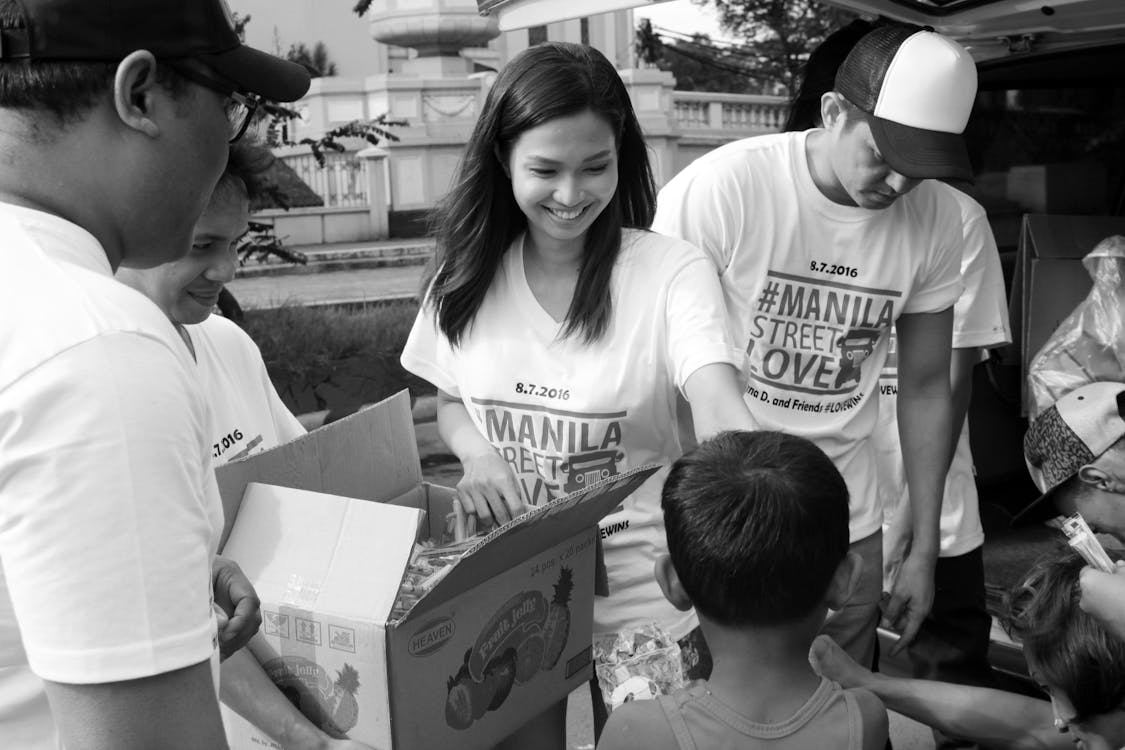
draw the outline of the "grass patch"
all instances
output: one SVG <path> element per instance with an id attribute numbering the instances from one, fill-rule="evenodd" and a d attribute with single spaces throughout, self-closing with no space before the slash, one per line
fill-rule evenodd
<path id="1" fill-rule="evenodd" d="M 327 409 L 337 413 L 349 413 L 364 404 L 376 402 L 405 388 L 410 390 L 412 397 L 434 393 L 434 388 L 427 382 L 405 371 L 399 363 L 399 357 L 417 313 L 417 302 L 348 307 L 310 307 L 287 305 L 276 309 L 247 311 L 243 327 L 260 348 L 272 382 L 286 405 L 297 414 Z"/>

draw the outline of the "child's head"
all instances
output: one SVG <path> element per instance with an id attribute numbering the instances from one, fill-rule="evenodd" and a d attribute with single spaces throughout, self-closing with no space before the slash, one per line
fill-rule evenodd
<path id="1" fill-rule="evenodd" d="M 236 241 L 247 232 L 250 200 L 260 192 L 258 176 L 274 158 L 267 150 L 250 142 L 239 141 L 231 145 L 227 165 L 194 229 L 192 247 L 186 256 L 175 261 L 147 269 L 120 268 L 118 272 L 119 279 L 149 297 L 173 322 L 185 325 L 200 323 L 209 316 L 224 285 L 232 280 L 238 264 L 235 249 Z"/>
<path id="2" fill-rule="evenodd" d="M 1079 607 L 1079 576 L 1086 562 L 1077 554 L 1069 550 L 1059 557 L 1038 563 L 1010 593 L 1004 624 L 1010 634 L 1021 642 L 1033 677 L 1050 694 L 1057 720 L 1067 724 L 1071 733 L 1089 748 L 1108 747 L 1115 749 L 1125 745 L 1125 644 L 1103 629 L 1097 621 Z"/>
<path id="3" fill-rule="evenodd" d="M 675 600 L 680 590 L 701 616 L 723 626 L 774 626 L 792 623 L 842 605 L 849 593 L 856 566 L 849 554 L 848 487 L 830 459 L 809 440 L 779 432 L 723 432 L 675 462 L 663 487 L 662 504 L 672 571 L 658 564 L 658 577 L 667 594 L 678 607 L 689 603 Z"/>
<path id="4" fill-rule="evenodd" d="M 441 329 L 455 342 L 472 319 L 506 249 L 525 230 L 533 244 L 579 249 L 583 261 L 564 334 L 580 333 L 588 340 L 596 339 L 606 329 L 609 313 L 608 280 L 619 250 L 621 227 L 649 227 L 655 209 L 655 190 L 644 139 L 626 88 L 615 68 L 600 52 L 587 46 L 546 42 L 523 51 L 504 67 L 492 85 L 465 150 L 452 189 L 435 214 L 439 265 L 433 290 Z"/>

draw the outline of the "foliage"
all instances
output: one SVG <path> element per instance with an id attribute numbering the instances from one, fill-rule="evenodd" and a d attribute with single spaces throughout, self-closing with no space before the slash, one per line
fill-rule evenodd
<path id="1" fill-rule="evenodd" d="M 248 14 L 244 16 L 236 12 L 232 12 L 232 15 L 234 23 L 234 30 L 240 41 L 245 43 L 245 29 L 252 17 Z"/>
<path id="2" fill-rule="evenodd" d="M 854 13 L 823 5 L 815 0 L 704 0 L 717 10 L 722 28 L 743 40 L 746 64 L 761 81 L 775 83 L 790 95 L 797 90 L 802 74 L 802 69 L 810 51 L 816 48 L 829 34 L 857 17 Z"/>
<path id="3" fill-rule="evenodd" d="M 330 60 L 326 46 L 323 41 L 317 41 L 311 50 L 302 42 L 291 45 L 285 56 L 287 60 L 300 64 L 307 69 L 313 78 L 337 75 L 337 68 L 336 63 Z"/>
<path id="4" fill-rule="evenodd" d="M 275 233 L 272 225 L 250 220 L 248 224 L 248 231 L 238 242 L 235 249 L 239 258 L 240 265 L 244 265 L 248 260 L 265 261 L 271 255 L 276 256 L 285 262 L 296 264 L 305 264 L 309 261 L 305 254 L 287 247 L 283 243 L 283 238 L 278 237 Z"/>
<path id="5" fill-rule="evenodd" d="M 407 126 L 407 121 L 388 118 L 386 114 L 367 120 L 355 120 L 332 129 L 317 138 L 306 137 L 294 142 L 283 137 L 281 125 L 286 119 L 293 119 L 298 116 L 295 112 L 290 115 L 286 113 L 273 114 L 268 125 L 266 142 L 270 147 L 304 145 L 309 147 L 314 158 L 322 168 L 326 162 L 325 151 L 345 152 L 347 148 L 341 139 L 352 138 L 360 138 L 375 146 L 384 140 L 395 141 L 400 140 L 389 128 Z"/>
<path id="6" fill-rule="evenodd" d="M 756 74 L 745 66 L 743 58 L 732 50 L 714 44 L 708 35 L 697 33 L 689 36 L 663 30 L 659 33 L 652 28 L 650 19 L 645 19 L 638 27 L 636 43 L 637 54 L 644 64 L 653 65 L 674 75 L 677 90 L 734 93 L 762 93 L 761 85 L 756 79 Z"/>
<path id="7" fill-rule="evenodd" d="M 373 0 L 358 0 L 353 8 L 353 12 L 361 17 L 366 14 Z"/>
<path id="8" fill-rule="evenodd" d="M 246 314 L 245 329 L 259 346 L 272 381 L 283 400 L 294 413 L 305 413 L 322 409 L 345 410 L 380 400 L 406 387 L 416 396 L 435 392 L 430 384 L 405 371 L 398 360 L 418 310 L 416 303 L 374 305 L 356 309 L 286 305 L 273 310 L 251 311 Z"/>

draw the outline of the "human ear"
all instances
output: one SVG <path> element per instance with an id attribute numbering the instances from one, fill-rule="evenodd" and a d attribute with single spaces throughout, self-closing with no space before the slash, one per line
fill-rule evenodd
<path id="1" fill-rule="evenodd" d="M 1088 464 L 1081 467 L 1078 472 L 1078 476 L 1082 482 L 1103 491 L 1110 492 L 1114 491 L 1115 482 L 1114 478 L 1102 469 L 1092 464 Z"/>
<path id="2" fill-rule="evenodd" d="M 844 112 L 843 108 L 839 100 L 839 95 L 832 91 L 828 91 L 823 94 L 821 98 L 820 116 L 824 128 L 829 129 L 833 128 L 843 116 Z"/>
<path id="3" fill-rule="evenodd" d="M 159 86 L 157 79 L 157 63 L 155 58 L 149 51 L 139 50 L 131 53 L 118 64 L 114 80 L 113 97 L 115 110 L 121 121 L 128 127 L 154 138 L 160 136 L 160 128 L 154 117 L 155 103 L 154 93 Z"/>
<path id="4" fill-rule="evenodd" d="M 679 610 L 686 611 L 692 608 L 692 602 L 684 590 L 668 554 L 661 554 L 654 563 L 654 575 L 661 590 L 666 599 Z"/>
<path id="5" fill-rule="evenodd" d="M 849 551 L 839 564 L 830 582 L 826 595 L 826 603 L 829 609 L 836 610 L 842 609 L 852 597 L 858 585 L 864 562 L 857 552 Z"/>

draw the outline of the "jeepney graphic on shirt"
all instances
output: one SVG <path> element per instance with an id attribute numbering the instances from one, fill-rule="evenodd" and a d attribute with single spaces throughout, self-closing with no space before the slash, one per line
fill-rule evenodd
<path id="1" fill-rule="evenodd" d="M 629 470 L 625 454 L 621 447 L 624 437 L 624 425 L 628 415 L 626 411 L 577 411 L 541 404 L 529 404 L 489 399 L 471 398 L 476 420 L 488 440 L 511 467 L 526 503 L 535 507 Z"/>
<path id="2" fill-rule="evenodd" d="M 757 402 L 801 412 L 830 413 L 852 410 L 863 400 L 865 378 L 871 377 L 867 370 L 879 362 L 874 352 L 889 331 L 896 316 L 895 306 L 902 296 L 901 291 L 868 287 L 857 284 L 770 270 L 764 285 L 755 302 L 747 348 L 749 367 L 748 397 Z"/>

